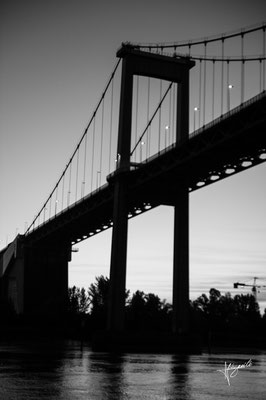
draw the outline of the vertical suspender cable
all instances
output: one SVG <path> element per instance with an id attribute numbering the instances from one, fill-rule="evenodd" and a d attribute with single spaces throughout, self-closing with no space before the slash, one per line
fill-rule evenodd
<path id="1" fill-rule="evenodd" d="M 227 82 L 226 86 L 227 96 L 227 111 L 231 110 L 230 109 L 230 100 L 229 85 L 229 60 L 227 60 Z"/>
<path id="2" fill-rule="evenodd" d="M 45 223 L 45 219 L 46 209 L 46 204 L 45 202 L 43 209 L 43 223 Z M 26 227 L 26 222 L 25 224 L 24 235 L 27 230 Z"/>
<path id="3" fill-rule="evenodd" d="M 265 66 L 265 60 L 264 58 L 263 60 L 262 66 L 263 70 L 263 81 L 262 79 L 263 90 L 265 90 L 266 88 L 266 78 L 265 73 L 266 75 Z M 263 28 L 263 57 L 265 58 L 266 52 L 266 48 L 265 31 L 265 25 Z"/>
<path id="4" fill-rule="evenodd" d="M 223 96 L 224 80 L 224 65 L 223 61 L 221 63 L 221 115 L 223 115 Z M 224 56 L 224 38 L 222 38 L 222 60 L 223 60 Z"/>
<path id="5" fill-rule="evenodd" d="M 147 107 L 147 123 L 148 123 L 150 116 L 150 92 L 151 88 L 150 83 L 150 76 L 148 79 L 148 98 L 147 102 L 148 100 Z M 151 125 L 149 125 L 147 135 L 148 133 L 149 141 L 149 154 L 150 156 L 151 142 Z"/>
<path id="6" fill-rule="evenodd" d="M 86 174 L 86 168 L 87 152 L 87 138 L 88 134 L 86 132 L 84 147 L 85 145 L 84 152 L 84 158 L 83 173 L 83 177 L 81 193 L 81 197 L 83 198 L 85 193 Z"/>
<path id="7" fill-rule="evenodd" d="M 201 124 L 201 111 L 202 107 L 201 106 L 201 89 L 202 81 L 201 83 L 202 77 L 201 79 L 202 73 L 202 61 L 200 58 L 199 74 L 199 101 L 198 99 L 199 105 L 199 128 Z"/>
<path id="8" fill-rule="evenodd" d="M 96 114 L 94 114 L 93 125 L 93 130 L 92 147 L 92 151 L 91 168 L 91 191 L 92 193 L 93 185 L 93 174 L 94 170 L 93 172 L 94 166 L 94 154 L 95 138 L 95 132 L 96 118 Z"/>
<path id="9" fill-rule="evenodd" d="M 68 193 L 67 206 L 71 205 L 70 204 L 70 200 L 71 188 L 71 182 L 72 166 L 72 160 L 70 161 L 69 170 L 69 186 Z"/>
<path id="10" fill-rule="evenodd" d="M 176 117 L 177 113 L 176 106 L 176 100 L 177 84 L 174 84 L 173 87 L 173 106 L 172 117 L 173 121 L 172 126 L 173 127 L 172 131 L 173 139 L 173 143 L 177 142 L 176 141 Z"/>
<path id="11" fill-rule="evenodd" d="M 171 121 L 171 115 L 172 109 L 171 110 L 172 105 L 171 102 L 172 104 L 172 87 L 169 93 L 169 121 L 168 126 L 169 124 L 168 128 L 169 132 L 169 146 L 171 143 L 171 128 L 172 130 Z M 172 83 L 173 85 L 173 82 Z"/>
<path id="12" fill-rule="evenodd" d="M 241 67 L 241 105 L 244 101 L 244 89 L 245 79 L 244 74 L 245 72 L 244 67 L 245 63 L 244 58 L 244 33 L 242 33 L 241 36 L 241 60 L 242 58 Z"/>
<path id="13" fill-rule="evenodd" d="M 137 139 L 138 123 L 138 106 L 139 88 L 139 75 L 137 75 L 136 80 L 136 90 L 135 107 L 135 139 L 135 144 L 137 143 Z M 136 151 L 134 157 L 136 163 Z"/>
<path id="14" fill-rule="evenodd" d="M 58 185 L 57 183 L 56 189 L 55 204 L 55 216 L 57 214 L 57 210 L 58 198 Z"/>
<path id="15" fill-rule="evenodd" d="M 76 175 L 76 182 L 75 197 L 75 203 L 77 200 L 77 195 L 78 187 L 78 183 L 79 167 L 79 150 L 80 146 L 78 145 L 77 151 L 76 155 L 77 153 L 77 160 Z"/>
<path id="16" fill-rule="evenodd" d="M 259 87 L 260 93 L 263 89 L 262 75 L 263 73 L 262 68 L 263 64 L 261 58 L 259 61 L 259 68 L 260 80 Z"/>
<path id="17" fill-rule="evenodd" d="M 207 44 L 205 41 L 204 46 L 204 59 L 205 57 L 204 64 L 204 73 L 203 80 L 204 78 L 203 85 L 203 127 L 205 124 L 205 115 L 206 97 L 206 64 L 207 48 Z"/>
<path id="18" fill-rule="evenodd" d="M 99 174 L 100 172 L 99 187 L 101 184 L 102 166 L 103 150 L 103 139 L 104 121 L 104 101 L 105 99 L 103 94 L 102 103 L 102 116 L 101 131 L 101 135 L 100 152 L 100 165 Z"/>
<path id="19" fill-rule="evenodd" d="M 158 154 L 160 151 L 160 144 L 161 128 L 161 107 L 160 105 L 159 113 L 158 130 Z M 160 80 L 160 100 L 161 102 L 162 94 L 162 80 Z"/>
<path id="20" fill-rule="evenodd" d="M 213 69 L 212 90 L 212 120 L 214 120 L 214 110 L 215 94 L 215 60 L 213 60 Z"/>
<path id="21" fill-rule="evenodd" d="M 62 195 L 61 204 L 61 208 L 63 211 L 64 199 L 64 193 L 65 177 L 65 171 L 64 171 L 62 179 Z"/>
<path id="22" fill-rule="evenodd" d="M 114 76 L 112 80 L 111 91 L 111 101 L 110 118 L 110 131 L 109 136 L 110 134 L 109 143 L 109 160 L 108 173 L 110 173 L 111 165 L 111 157 L 112 139 L 112 134 L 113 116 L 113 92 L 114 80 Z"/>
<path id="23" fill-rule="evenodd" d="M 149 121 L 150 105 L 150 77 L 148 77 L 148 85 L 147 102 L 147 126 Z M 151 139 L 150 134 L 150 127 L 149 125 L 147 132 L 147 139 L 146 154 L 146 158 L 148 158 L 150 154 L 150 143 Z"/>
<path id="24" fill-rule="evenodd" d="M 49 210 L 49 220 L 51 217 L 51 195 L 50 197 L 49 201 L 50 199 Z M 35 219 L 34 222 L 35 224 Z"/>
<path id="25" fill-rule="evenodd" d="M 242 65 L 242 77 L 241 92 L 241 105 L 244 101 L 245 95 L 245 60 L 243 60 Z"/>

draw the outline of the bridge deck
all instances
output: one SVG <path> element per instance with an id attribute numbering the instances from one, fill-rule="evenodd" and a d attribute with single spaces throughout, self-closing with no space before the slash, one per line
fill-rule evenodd
<path id="1" fill-rule="evenodd" d="M 184 184 L 192 191 L 220 180 L 226 178 L 231 174 L 237 173 L 247 168 L 245 162 L 251 161 L 250 167 L 266 161 L 260 157 L 261 152 L 266 149 L 266 136 L 265 132 L 266 122 L 266 91 L 192 134 L 189 139 L 176 146 L 171 146 L 130 171 L 116 171 L 108 177 L 108 183 L 60 213 L 28 234 L 26 240 L 30 242 L 35 242 L 41 240 L 75 243 L 106 229 L 112 226 L 113 204 L 113 183 L 118 175 L 124 174 L 128 183 L 128 208 L 129 218 L 156 206 L 163 204 L 173 205 L 180 186 Z M 230 167 L 230 174 L 227 172 Z"/>

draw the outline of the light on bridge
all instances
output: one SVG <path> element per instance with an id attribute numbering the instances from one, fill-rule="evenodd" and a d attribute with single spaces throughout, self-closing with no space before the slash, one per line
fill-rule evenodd
<path id="1" fill-rule="evenodd" d="M 201 187 L 205 185 L 205 182 L 204 181 L 201 181 L 197 182 L 196 186 L 199 187 Z"/>
<path id="2" fill-rule="evenodd" d="M 199 107 L 194 107 L 193 119 L 193 123 L 194 131 L 196 130 L 196 113 L 200 110 Z"/>
<path id="3" fill-rule="evenodd" d="M 248 160 L 244 160 L 241 164 L 242 167 L 246 168 L 252 165 L 252 161 Z"/>
<path id="4" fill-rule="evenodd" d="M 219 179 L 221 177 L 217 174 L 212 174 L 210 178 L 211 181 L 214 181 Z"/>
<path id="5" fill-rule="evenodd" d="M 117 165 L 119 167 L 121 156 L 118 152 L 116 159 L 115 158 L 115 162 Z"/>
<path id="6" fill-rule="evenodd" d="M 169 128 L 170 128 L 167 124 L 165 127 L 165 149 L 167 146 L 168 138 L 167 137 L 170 132 Z M 169 138 L 169 146 L 170 144 L 170 136 Z"/>
<path id="7" fill-rule="evenodd" d="M 229 175 L 235 172 L 235 169 L 230 167 L 231 168 L 226 168 L 225 173 Z"/>
<path id="8" fill-rule="evenodd" d="M 140 162 L 142 162 L 142 148 L 145 144 L 145 142 L 143 141 L 141 141 L 140 152 Z"/>
<path id="9" fill-rule="evenodd" d="M 227 103 L 228 110 L 226 111 L 230 111 L 230 92 L 233 88 L 234 86 L 231 84 L 229 84 L 228 87 L 227 95 L 227 99 L 228 105 Z"/>
<path id="10" fill-rule="evenodd" d="M 266 158 L 266 149 L 264 149 L 261 151 L 261 155 L 260 153 L 259 157 L 261 160 L 265 160 Z"/>

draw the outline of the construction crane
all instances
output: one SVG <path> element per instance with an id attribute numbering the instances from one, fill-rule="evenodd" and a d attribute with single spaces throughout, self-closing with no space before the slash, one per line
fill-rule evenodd
<path id="1" fill-rule="evenodd" d="M 252 293 L 255 298 L 256 302 L 257 300 L 257 293 L 259 292 L 258 289 L 265 288 L 266 288 L 266 285 L 260 285 L 256 284 L 256 280 L 260 278 L 257 277 L 254 277 L 253 284 L 247 284 L 238 282 L 234 283 L 234 288 L 243 287 L 251 287 L 252 289 L 251 288 Z"/>

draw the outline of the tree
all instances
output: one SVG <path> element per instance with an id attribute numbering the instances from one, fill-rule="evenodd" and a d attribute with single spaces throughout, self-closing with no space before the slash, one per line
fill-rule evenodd
<path id="1" fill-rule="evenodd" d="M 236 295 L 234 298 L 234 303 L 235 307 L 236 315 L 247 318 L 253 321 L 259 318 L 260 316 L 259 306 L 254 296 L 250 294 L 245 294 L 247 295 L 240 294 L 242 295 Z"/>
<path id="2" fill-rule="evenodd" d="M 132 296 L 129 302 L 127 309 L 127 325 L 130 330 L 168 330 L 171 323 L 169 323 L 170 319 L 171 306 L 165 301 L 161 301 L 159 297 L 152 293 L 145 294 L 144 292 L 137 290 Z"/>
<path id="3" fill-rule="evenodd" d="M 90 307 L 91 322 L 94 329 L 104 329 L 106 326 L 107 317 L 108 309 L 108 299 L 109 295 L 110 283 L 109 278 L 102 276 L 96 277 L 96 283 L 91 284 L 88 290 L 88 294 L 90 302 Z M 125 290 L 125 303 L 127 300 L 129 295 L 129 291 Z"/>
<path id="4" fill-rule="evenodd" d="M 90 299 L 91 310 L 91 314 L 94 315 L 98 313 L 105 312 L 107 308 L 108 301 L 109 287 L 110 287 L 109 280 L 108 278 L 102 275 L 98 277 L 96 277 L 96 283 L 91 284 L 88 290 L 89 299 Z"/>
<path id="5" fill-rule="evenodd" d="M 68 308 L 71 313 L 76 314 L 83 314 L 87 313 L 90 305 L 90 301 L 89 297 L 86 293 L 85 289 L 83 288 L 79 288 L 75 286 L 74 286 L 68 289 Z"/>

